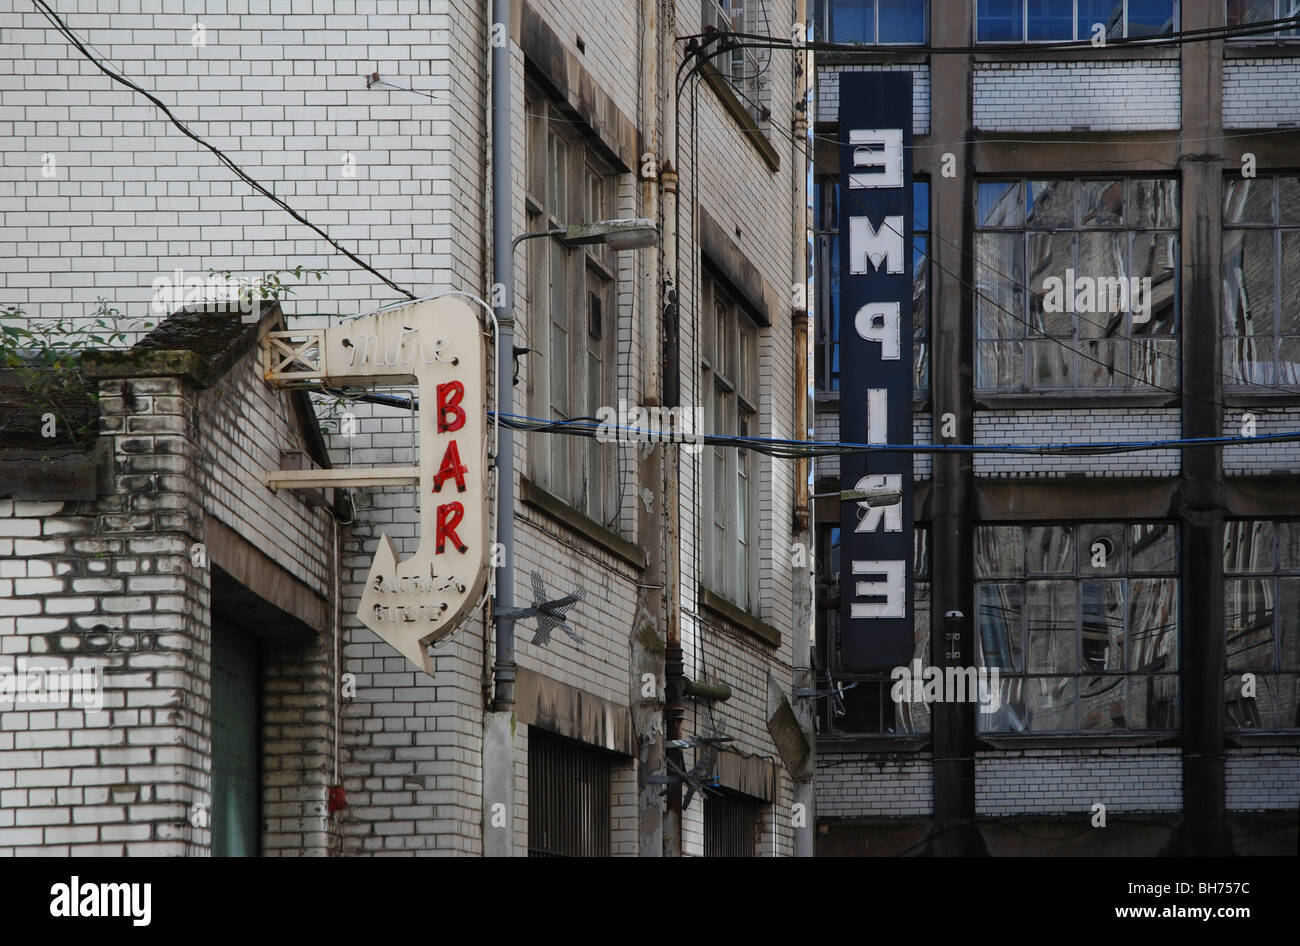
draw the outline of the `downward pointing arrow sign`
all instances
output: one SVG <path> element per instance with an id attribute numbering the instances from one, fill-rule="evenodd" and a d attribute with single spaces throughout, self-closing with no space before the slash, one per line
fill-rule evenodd
<path id="1" fill-rule="evenodd" d="M 360 621 L 426 673 L 434 673 L 427 646 L 455 630 L 480 597 L 487 579 L 488 533 L 485 481 L 487 440 L 485 434 L 486 345 L 478 318 L 468 304 L 456 298 L 424 301 L 329 328 L 324 335 L 324 373 L 333 385 L 417 384 L 419 392 L 419 543 L 415 554 L 402 562 L 388 534 L 381 535 L 357 612 Z"/>

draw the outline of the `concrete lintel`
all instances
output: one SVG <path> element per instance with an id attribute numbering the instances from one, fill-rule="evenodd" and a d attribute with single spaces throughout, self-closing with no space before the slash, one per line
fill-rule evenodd
<path id="1" fill-rule="evenodd" d="M 986 521 L 1011 520 L 1086 520 L 1163 518 L 1170 517 L 1178 483 L 1176 479 L 1124 479 L 1122 489 L 1116 489 L 1115 479 L 1068 477 L 1041 481 L 1025 480 L 976 480 L 975 491 L 979 519 Z"/>
<path id="2" fill-rule="evenodd" d="M 716 774 L 722 787 L 771 803 L 776 800 L 777 786 L 777 769 L 773 760 L 758 756 L 747 756 L 723 747 L 717 754 Z"/>
<path id="3" fill-rule="evenodd" d="M 220 520 L 206 514 L 204 521 L 204 542 L 209 560 L 254 594 L 317 633 L 323 633 L 332 630 L 329 599 L 318 594 Z"/>
<path id="4" fill-rule="evenodd" d="M 627 756 L 636 756 L 638 746 L 630 708 L 613 702 L 521 667 L 518 671 L 515 692 L 518 721 L 562 736 Z"/>

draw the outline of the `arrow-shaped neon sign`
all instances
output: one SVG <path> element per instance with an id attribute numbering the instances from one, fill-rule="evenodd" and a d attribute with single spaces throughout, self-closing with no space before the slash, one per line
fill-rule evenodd
<path id="1" fill-rule="evenodd" d="M 419 392 L 418 432 L 419 546 L 413 556 L 401 562 L 387 532 L 381 535 L 359 605 L 358 620 L 427 673 L 434 673 L 426 646 L 454 631 L 478 599 L 487 580 L 488 544 L 485 414 L 486 347 L 480 323 L 469 304 L 444 297 L 370 315 L 325 330 L 321 350 L 321 370 L 332 385 L 417 384 Z M 334 477 L 332 485 L 344 485 L 346 478 Z"/>

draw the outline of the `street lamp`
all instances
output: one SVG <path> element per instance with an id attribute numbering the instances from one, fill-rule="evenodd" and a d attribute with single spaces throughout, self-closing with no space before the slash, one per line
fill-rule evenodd
<path id="1" fill-rule="evenodd" d="M 512 249 L 524 240 L 557 235 L 568 246 L 600 244 L 608 245 L 615 251 L 639 249 L 655 245 L 659 242 L 659 230 L 653 220 L 646 218 L 623 218 L 574 225 L 521 234 L 512 240 Z"/>

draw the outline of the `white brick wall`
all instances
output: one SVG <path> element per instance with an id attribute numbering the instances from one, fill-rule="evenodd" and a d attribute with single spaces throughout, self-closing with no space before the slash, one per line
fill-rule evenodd
<path id="1" fill-rule="evenodd" d="M 1139 60 L 1128 62 L 1111 61 L 978 63 L 974 72 L 974 126 L 983 131 L 1068 131 L 1082 126 L 1094 131 L 1180 128 L 1181 93 L 1179 63 L 1175 60 Z"/>
<path id="2" fill-rule="evenodd" d="M 933 758 L 928 755 L 882 755 L 875 757 L 861 753 L 843 753 L 821 750 L 817 757 L 817 771 L 815 780 L 817 819 L 880 817 L 911 817 L 929 815 L 933 810 Z"/>
<path id="3" fill-rule="evenodd" d="M 1295 747 L 1228 750 L 1226 759 L 1227 809 L 1231 811 L 1281 811 L 1294 813 L 1300 804 L 1300 748 Z"/>
<path id="4" fill-rule="evenodd" d="M 1127 442 L 1175 439 L 1179 436 L 1180 420 L 1178 408 L 1151 408 L 1131 409 L 1098 407 L 1061 410 L 1013 410 L 977 411 L 975 418 L 976 444 L 1021 444 Z M 1181 468 L 1179 451 L 1171 449 L 1106 455 L 1100 462 L 1097 456 L 1035 455 L 975 453 L 974 469 L 977 476 L 1025 477 L 1079 475 L 1099 477 L 1154 476 L 1176 476 Z"/>
<path id="5" fill-rule="evenodd" d="M 1225 59 L 1223 71 L 1223 123 L 1225 128 L 1269 128 L 1300 123 L 1300 60 L 1289 58 Z"/>
<path id="6" fill-rule="evenodd" d="M 1292 474 L 1300 467 L 1300 442 L 1264 442 L 1223 447 L 1223 466 L 1226 475 L 1247 475 Z M 1253 416 L 1255 436 L 1263 436 L 1300 431 L 1300 409 L 1266 408 L 1242 408 L 1224 411 L 1223 436 L 1247 436 L 1249 432 L 1247 413 Z"/>
<path id="7" fill-rule="evenodd" d="M 1174 811 L 1182 809 L 1182 763 L 1179 749 L 1106 749 L 1038 749 L 977 752 L 975 763 L 977 815 L 1062 814 L 1089 818 L 1093 803 L 1103 803 L 1108 813 Z"/>
<path id="8" fill-rule="evenodd" d="M 838 413 L 831 410 L 819 409 L 815 416 L 815 440 L 835 442 L 840 440 L 839 419 Z M 929 412 L 918 412 L 913 414 L 913 444 L 932 444 L 931 416 Z M 933 467 L 933 453 L 913 453 L 913 474 L 915 480 L 925 480 L 931 478 Z M 817 479 L 839 476 L 840 466 L 838 457 L 817 458 L 815 466 Z"/>
<path id="9" fill-rule="evenodd" d="M 856 64 L 819 69 L 817 73 L 817 83 L 815 91 L 817 121 L 826 122 L 838 121 L 840 88 L 839 73 L 846 72 L 912 71 L 913 75 L 913 135 L 929 135 L 931 89 L 930 66 L 923 64 Z"/>

